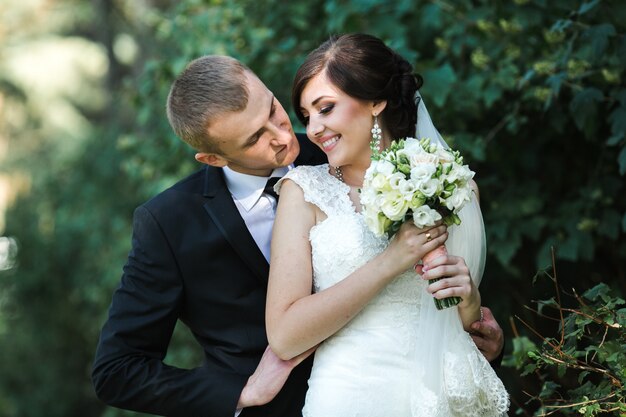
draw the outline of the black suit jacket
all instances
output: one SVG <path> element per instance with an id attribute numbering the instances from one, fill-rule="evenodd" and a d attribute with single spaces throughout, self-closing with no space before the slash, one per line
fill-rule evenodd
<path id="1" fill-rule="evenodd" d="M 160 415 L 175 416 L 232 417 L 242 388 L 255 369 L 267 345 L 264 317 L 269 266 L 245 225 L 226 186 L 221 168 L 206 166 L 136 209 L 134 216 L 132 245 L 119 287 L 114 293 L 107 321 L 102 329 L 92 374 L 95 390 L 100 399 L 113 406 Z M 310 358 L 295 369 L 279 395 L 266 406 L 245 408 L 240 416 L 300 417 L 311 363 Z M 206 359 L 203 366 L 189 371 L 166 365 L 163 361 L 177 320 L 181 320 L 189 327 L 204 350 Z M 324 154 L 305 139 L 300 138 L 301 152 L 295 163 L 309 165 L 326 162 Z"/>

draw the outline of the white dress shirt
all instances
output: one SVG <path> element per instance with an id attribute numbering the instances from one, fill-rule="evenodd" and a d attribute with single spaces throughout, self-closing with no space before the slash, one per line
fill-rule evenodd
<path id="1" fill-rule="evenodd" d="M 270 259 L 270 243 L 277 202 L 274 197 L 264 193 L 263 191 L 267 181 L 271 177 L 283 177 L 291 167 L 283 167 L 275 169 L 269 177 L 264 177 L 240 173 L 232 170 L 225 166 L 223 169 L 226 184 L 233 198 L 235 204 L 254 240 L 268 262 Z"/>

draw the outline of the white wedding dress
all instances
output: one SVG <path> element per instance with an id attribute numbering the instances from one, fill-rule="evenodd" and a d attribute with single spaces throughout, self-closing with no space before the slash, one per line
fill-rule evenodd
<path id="1" fill-rule="evenodd" d="M 456 308 L 438 311 L 424 302 L 435 304 L 425 290 L 426 283 L 411 269 L 396 278 L 342 329 L 322 343 L 316 351 L 303 413 L 303 417 L 478 417 L 505 416 L 509 404 L 508 395 L 502 383 L 462 326 Z M 314 166 L 301 166 L 290 171 L 285 177 L 302 187 L 305 200 L 321 209 L 328 217 L 310 230 L 315 292 L 319 292 L 337 283 L 384 250 L 388 243 L 385 237 L 380 238 L 370 232 L 361 214 L 357 213 L 349 197 L 349 187 L 329 174 L 328 165 Z M 447 316 L 444 328 L 429 329 L 419 323 L 428 320 L 428 314 L 441 314 Z M 434 352 L 430 349 L 431 341 L 442 344 L 443 351 Z"/>

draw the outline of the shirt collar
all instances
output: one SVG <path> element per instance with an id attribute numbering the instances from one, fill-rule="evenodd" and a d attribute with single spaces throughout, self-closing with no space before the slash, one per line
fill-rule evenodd
<path id="1" fill-rule="evenodd" d="M 248 211 L 253 208 L 261 196 L 265 187 L 267 180 L 271 177 L 282 177 L 292 168 L 291 164 L 289 167 L 282 167 L 274 169 L 269 177 L 265 177 L 246 174 L 234 171 L 226 166 L 223 169 L 226 184 L 234 199 L 238 201 Z"/>

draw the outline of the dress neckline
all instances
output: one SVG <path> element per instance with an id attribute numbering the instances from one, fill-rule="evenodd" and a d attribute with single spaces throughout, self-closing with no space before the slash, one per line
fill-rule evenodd
<path id="1" fill-rule="evenodd" d="M 334 175 L 330 171 L 330 166 L 328 163 L 323 165 L 325 166 L 324 172 L 328 174 L 339 186 L 342 192 L 340 194 L 345 197 L 348 201 L 353 212 L 358 215 L 361 215 L 362 211 L 357 210 L 357 209 L 349 194 L 351 190 L 351 186 L 340 180 Z"/>

